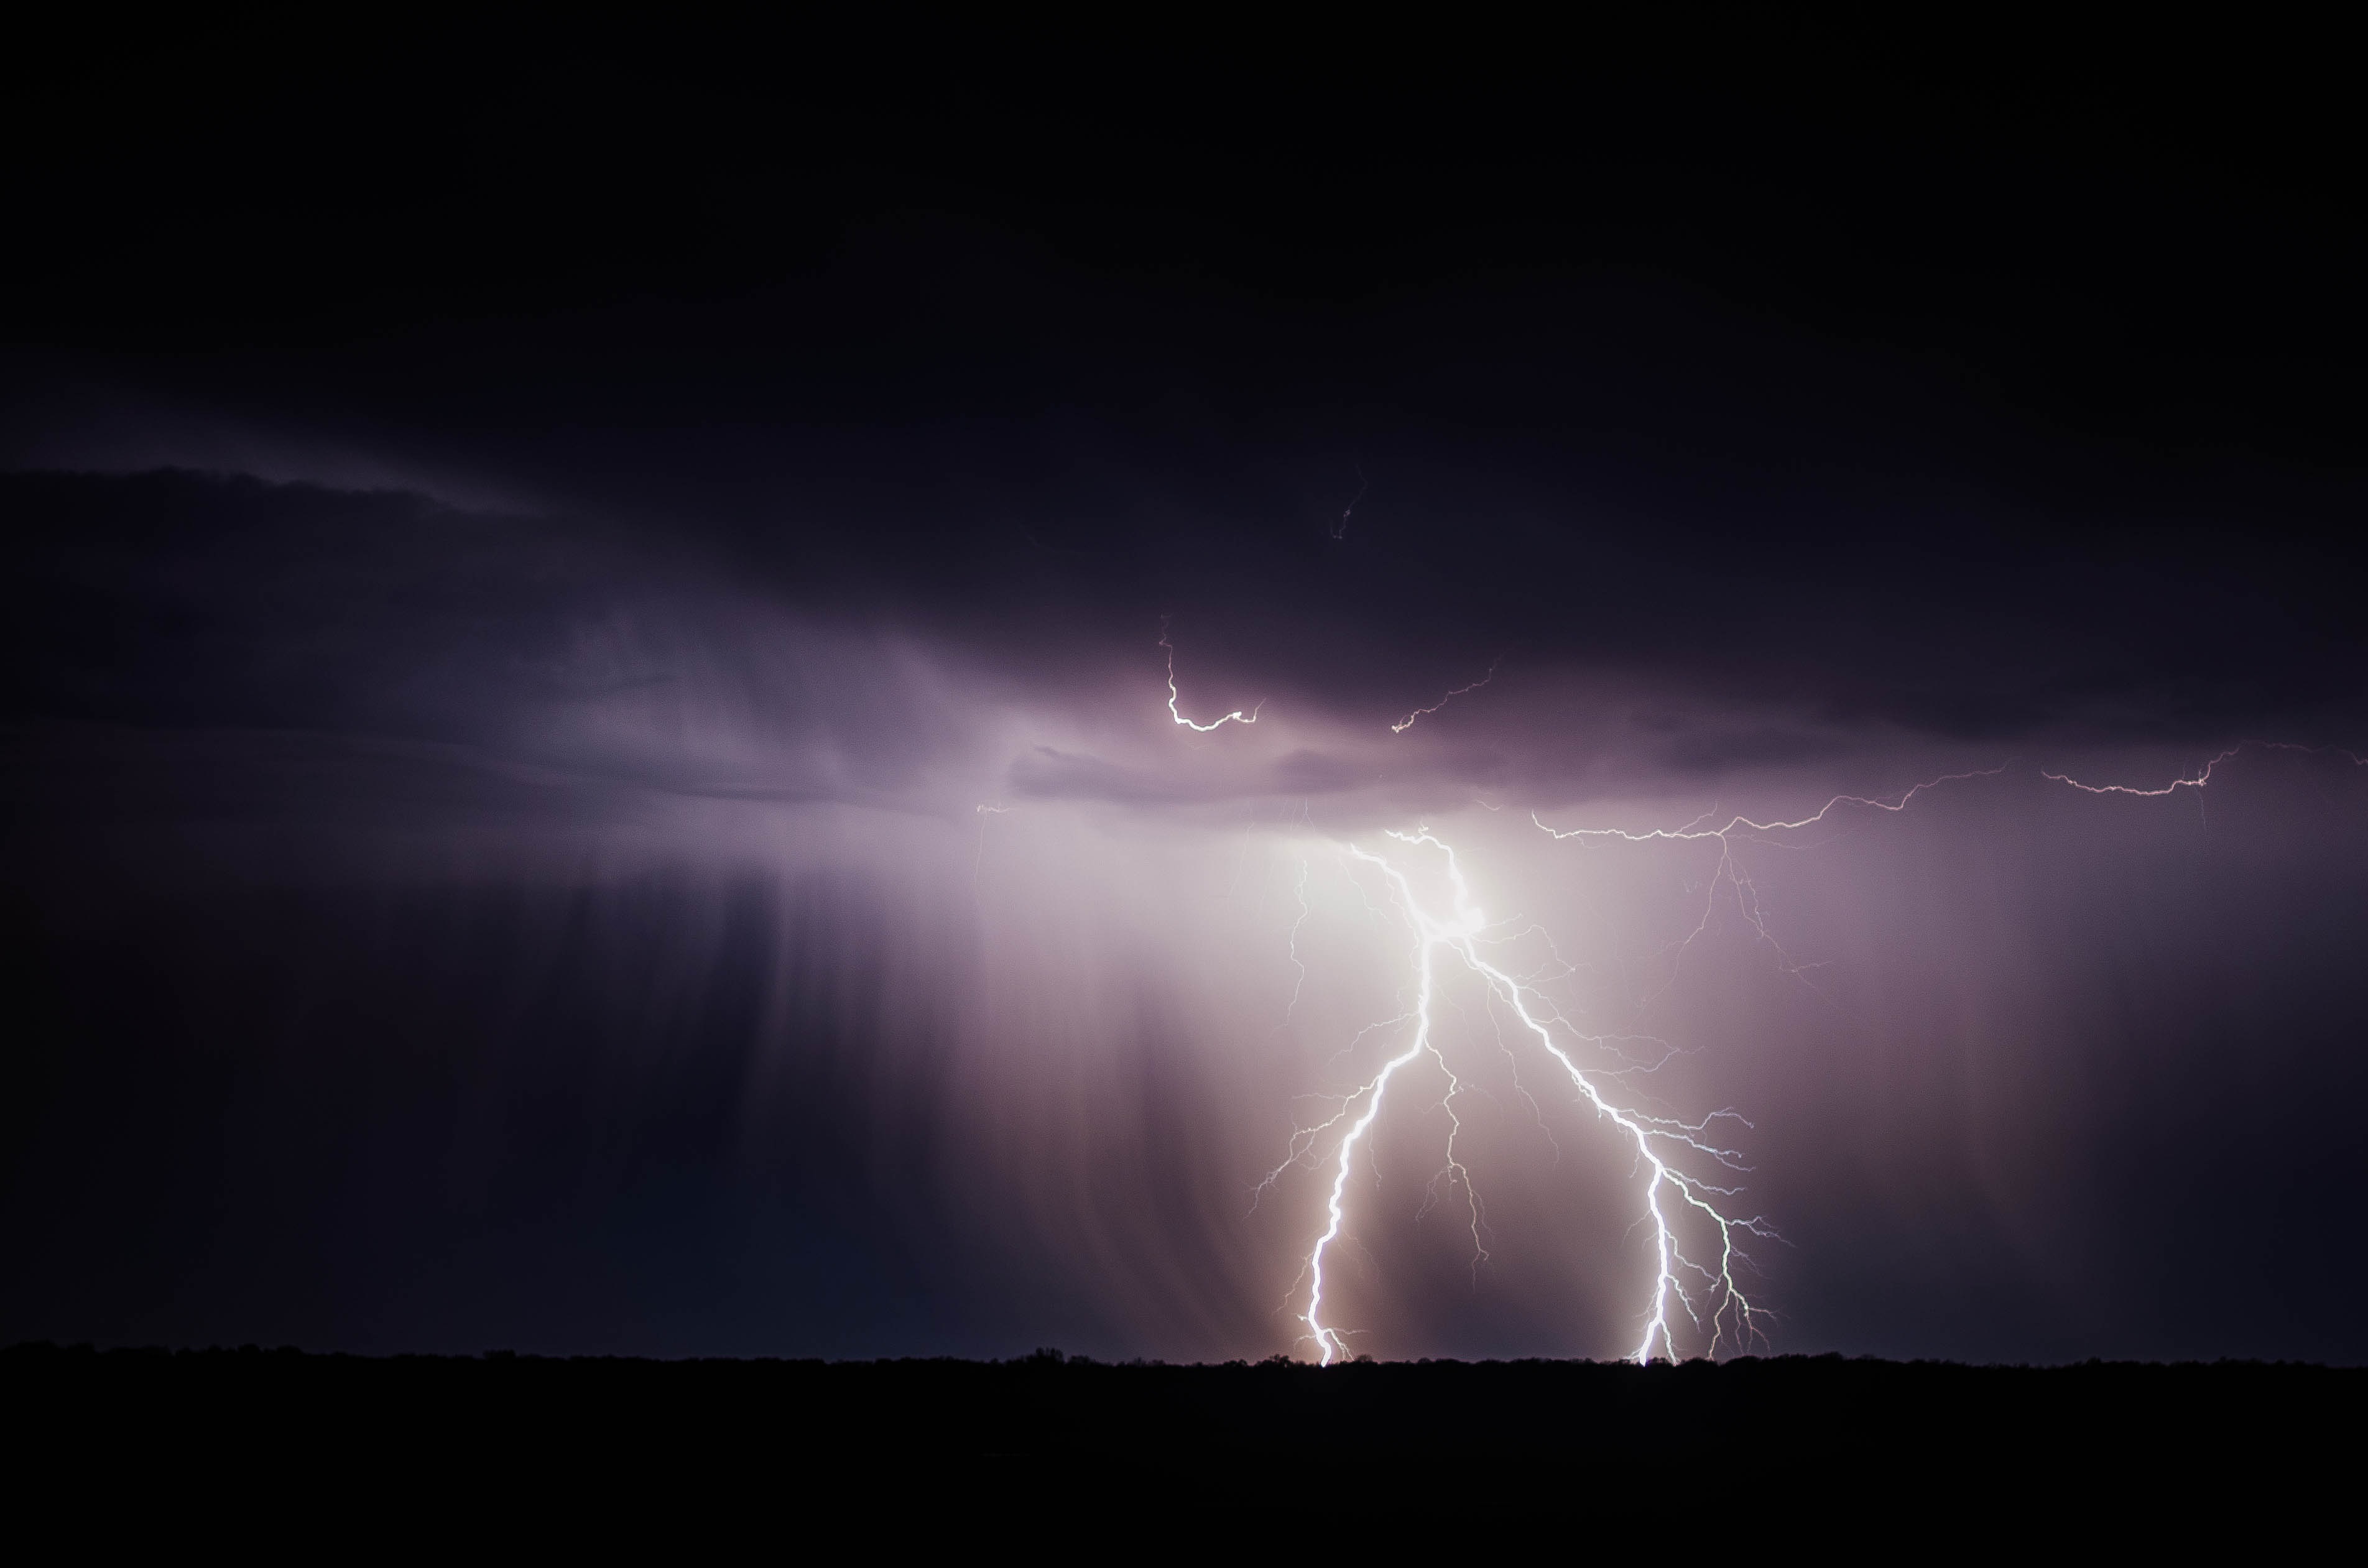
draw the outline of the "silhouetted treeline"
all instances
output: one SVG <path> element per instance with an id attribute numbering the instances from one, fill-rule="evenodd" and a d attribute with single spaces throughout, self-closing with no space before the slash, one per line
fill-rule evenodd
<path id="1" fill-rule="evenodd" d="M 1582 1362 L 1111 1365 L 1045 1352 L 1010 1362 L 715 1360 L 314 1356 L 291 1350 L 108 1351 L 32 1345 L 0 1352 L 0 1395 L 19 1435 L 39 1435 L 34 1464 L 63 1477 L 256 1479 L 317 1491 L 394 1484 L 412 1496 L 543 1489 L 569 1507 L 613 1506 L 610 1488 L 759 1494 L 824 1506 L 913 1488 L 935 1508 L 958 1495 L 1011 1498 L 1050 1483 L 1151 1507 L 1294 1506 L 1360 1494 L 1385 1517 L 1454 1506 L 1459 1489 L 1480 1488 L 1488 1509 L 1649 1495 L 1654 1508 L 1792 1507 L 1809 1495 L 1863 1512 L 1911 1503 L 2027 1510 L 2052 1499 L 2155 1520 L 2242 1516 L 2255 1527 L 2348 1490 L 2362 1451 L 2354 1425 L 2368 1371 L 2288 1364 L 2083 1365 L 2039 1369 L 1795 1357 L 1645 1367 Z"/>

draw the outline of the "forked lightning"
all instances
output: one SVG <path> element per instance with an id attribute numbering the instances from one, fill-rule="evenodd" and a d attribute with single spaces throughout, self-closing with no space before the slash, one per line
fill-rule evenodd
<path id="1" fill-rule="evenodd" d="M 1722 1146 L 1709 1130 L 1722 1119 L 1749 1125 L 1729 1109 L 1692 1121 L 1652 1114 L 1615 1097 L 1609 1086 L 1622 1070 L 1584 1064 L 1580 1058 L 1611 1043 L 1573 1028 L 1543 994 L 1483 954 L 1483 942 L 1495 942 L 1453 848 L 1427 827 L 1384 835 L 1400 849 L 1341 846 L 1348 858 L 1375 874 L 1412 938 L 1412 1010 L 1358 1034 L 1411 1027 L 1406 1041 L 1370 1078 L 1340 1096 L 1335 1116 L 1293 1133 L 1288 1156 L 1260 1185 L 1261 1195 L 1295 1166 L 1330 1165 L 1323 1225 L 1304 1258 L 1300 1277 L 1308 1290 L 1301 1320 L 1319 1362 L 1328 1365 L 1350 1354 L 1345 1330 L 1327 1317 L 1327 1266 L 1345 1233 L 1349 1186 L 1400 1074 L 1427 1059 L 1445 1081 L 1446 1148 L 1425 1206 L 1437 1199 L 1442 1183 L 1464 1197 L 1475 1268 L 1488 1257 L 1486 1217 L 1458 1142 L 1463 1129 L 1455 1103 L 1464 1090 L 1438 1029 L 1441 961 L 1459 965 L 1480 983 L 1491 1007 L 1502 1006 L 1582 1103 L 1634 1153 L 1641 1186 L 1639 1223 L 1650 1230 L 1654 1266 L 1633 1359 L 1719 1354 L 1765 1343 L 1765 1311 L 1745 1290 L 1743 1239 L 1776 1237 L 1767 1221 L 1735 1205 L 1741 1189 L 1725 1178 L 1745 1170 L 1739 1152 Z M 1711 813 L 1675 828 L 1555 828 L 1531 813 L 1533 824 L 1557 840 L 1717 844 L 1702 916 L 1676 948 L 1691 946 L 1727 899 L 1753 932 L 1782 954 L 1736 846 L 1827 824 L 1850 808 L 1895 814 L 1941 785 L 2001 775 L 2002 767 L 1938 776 L 1888 799 L 1839 794 L 1804 817 L 1762 821 L 1737 814 L 1720 822 Z M 2088 794 L 2160 798 L 2207 788 L 2216 769 L 2248 748 L 2337 756 L 2365 767 L 2368 761 L 2347 751 L 2273 742 L 2244 742 L 2214 756 L 2192 775 L 2157 788 L 2090 783 L 2054 771 L 2041 777 Z M 1255 723 L 1258 710 L 1201 724 L 1181 715 L 1174 676 L 1174 652 L 1163 620 L 1159 645 L 1167 650 L 1169 712 L 1178 725 L 1204 733 L 1229 722 Z M 1441 857 L 1446 907 L 1427 903 L 1408 869 L 1415 856 Z M 1294 1010 L 1307 974 L 1296 942 L 1309 913 L 1304 860 L 1295 883 L 1299 914 L 1292 926 Z M 1490 675 L 1390 726 L 1396 733 L 1494 676 Z M 1327 1160 L 1317 1156 L 1326 1136 L 1338 1131 Z M 1705 1244 L 1690 1256 L 1687 1237 Z"/>
<path id="2" fill-rule="evenodd" d="M 1741 1217 L 1724 1207 L 1740 1189 L 1708 1178 L 1703 1170 L 1741 1172 L 1740 1155 L 1708 1140 L 1709 1122 L 1736 1115 L 1723 1111 L 1696 1123 L 1653 1116 L 1617 1103 L 1570 1052 L 1576 1045 L 1601 1043 L 1569 1031 L 1542 995 L 1483 956 L 1478 943 L 1490 927 L 1475 905 L 1453 849 L 1428 830 L 1386 835 L 1409 848 L 1443 855 L 1451 897 L 1445 912 L 1426 907 L 1402 863 L 1353 844 L 1346 847 L 1350 858 L 1377 870 L 1413 935 L 1417 992 L 1411 1040 L 1371 1080 L 1349 1094 L 1339 1117 L 1301 1136 L 1309 1139 L 1358 1111 L 1337 1148 L 1325 1225 L 1304 1264 L 1310 1292 L 1304 1320 L 1321 1363 L 1328 1364 L 1349 1353 L 1342 1331 L 1325 1321 L 1325 1265 L 1344 1226 L 1346 1192 L 1354 1165 L 1398 1073 L 1427 1054 L 1446 1076 L 1451 1129 L 1442 1175 L 1463 1188 L 1471 1212 L 1475 1257 L 1484 1257 L 1481 1213 L 1455 1143 L 1453 1103 L 1463 1085 L 1440 1048 L 1435 1025 L 1439 960 L 1449 956 L 1481 980 L 1492 1000 L 1502 1003 L 1594 1112 L 1634 1148 L 1644 1180 L 1643 1218 L 1650 1224 L 1656 1267 L 1636 1360 L 1680 1357 L 1674 1313 L 1680 1312 L 1707 1337 L 1706 1354 L 1759 1339 L 1759 1311 L 1737 1279 L 1739 1235 L 1771 1237 L 1774 1233 L 1758 1216 Z M 1713 1243 L 1715 1256 L 1688 1257 L 1675 1221 L 1689 1210 Z"/>

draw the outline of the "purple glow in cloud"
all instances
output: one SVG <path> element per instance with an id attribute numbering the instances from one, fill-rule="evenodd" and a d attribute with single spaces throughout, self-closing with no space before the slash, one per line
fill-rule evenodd
<path id="1" fill-rule="evenodd" d="M 2355 955 L 2368 926 L 2367 639 L 2347 547 L 2360 512 L 2352 276 L 2323 199 L 2279 218 L 2279 178 L 2165 212 L 2107 166 L 2156 136 L 1952 161 L 1896 127 L 1863 145 L 1718 93 L 1489 94 L 1505 122 L 1333 111 L 1323 149 L 1257 117 L 1256 155 L 1199 176 L 1201 92 L 1108 139 L 1105 107 L 999 140 L 1016 97 L 966 62 L 928 94 L 786 108 L 771 76 L 720 97 L 628 69 L 621 90 L 502 80 L 494 119 L 455 111 L 444 172 L 404 171 L 447 126 L 418 83 L 353 101 L 378 153 L 338 152 L 345 88 L 227 143 L 207 128 L 282 85 L 107 91 L 178 108 L 118 159 L 77 93 L 35 114 L 104 166 L 22 189 L 0 358 L 2 897 L 21 1017 L 0 1144 L 0 1338 L 734 1354 L 1002 1356 L 1046 1344 L 1112 1358 L 1693 1357 L 1766 1348 L 2027 1361 L 2118 1356 L 2368 1358 L 2347 1230 L 2368 1070 Z"/>

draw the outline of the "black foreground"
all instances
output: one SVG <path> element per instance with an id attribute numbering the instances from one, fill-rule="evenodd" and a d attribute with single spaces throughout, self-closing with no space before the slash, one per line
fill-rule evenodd
<path id="1" fill-rule="evenodd" d="M 365 1358 L 279 1350 L 109 1350 L 34 1345 L 0 1351 L 0 1394 L 20 1458 L 11 1471 L 20 1498 L 174 1497 L 173 1517 L 221 1512 L 268 1494 L 274 1509 L 341 1508 L 398 1531 L 441 1509 L 541 1512 L 547 1527 L 718 1519 L 747 1509 L 855 1510 L 896 1531 L 995 1530 L 1057 1494 L 1064 1519 L 1137 1512 L 1177 1529 L 1247 1513 L 1353 1530 L 1582 1513 L 1619 1541 L 1722 1520 L 1834 1531 L 2029 1529 L 2074 1521 L 2124 1538 L 2210 1530 L 2255 1542 L 2311 1519 L 2352 1513 L 2363 1453 L 2359 1423 L 2368 1370 L 2245 1362 L 2007 1368 L 1794 1357 L 1649 1367 L 1581 1362 L 1109 1365 L 1047 1352 L 1012 1362 L 563 1359 L 524 1356 Z"/>

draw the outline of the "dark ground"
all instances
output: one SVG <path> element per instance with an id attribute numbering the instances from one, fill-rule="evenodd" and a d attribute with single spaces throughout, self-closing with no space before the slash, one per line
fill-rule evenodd
<path id="1" fill-rule="evenodd" d="M 1737 1543 L 1857 1544 L 1931 1554 L 1970 1536 L 2091 1533 L 2099 1542 L 2217 1537 L 2257 1550 L 2279 1534 L 2347 1517 L 2362 1455 L 2355 1419 L 2368 1370 L 2247 1362 L 2001 1367 L 1795 1357 L 1647 1367 L 1577 1362 L 1109 1365 L 1042 1352 L 1026 1360 L 840 1362 L 318 1356 L 290 1350 L 108 1350 L 28 1344 L 0 1354 L 0 1397 L 21 1444 L 14 1472 L 32 1499 L 105 1498 L 83 1516 L 109 1530 L 208 1515 L 267 1531 L 315 1514 L 401 1534 L 446 1511 L 542 1519 L 529 1528 L 706 1529 L 745 1514 L 787 1527 L 819 1511 L 884 1537 L 1061 1529 L 1119 1515 L 1165 1531 L 1254 1514 L 1331 1535 L 1430 1525 L 1484 1532 L 1512 1518 L 1563 1519 L 1598 1542 L 1667 1539 L 1678 1551 L 1716 1547 L 1704 1528 L 1737 1528 Z"/>

